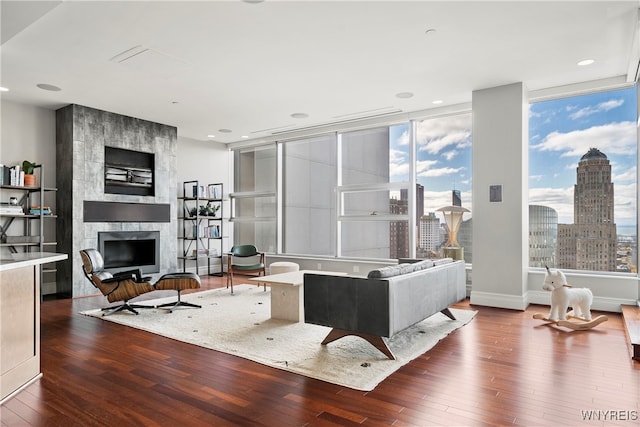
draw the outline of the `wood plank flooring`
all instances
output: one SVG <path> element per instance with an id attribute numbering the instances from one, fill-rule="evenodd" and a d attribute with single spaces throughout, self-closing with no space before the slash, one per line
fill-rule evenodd
<path id="1" fill-rule="evenodd" d="M 440 426 L 545 426 L 608 425 L 633 426 L 640 424 L 640 362 L 634 362 L 630 357 L 621 315 L 608 312 L 609 320 L 590 331 L 570 331 L 554 328 L 532 318 L 533 312 L 547 312 L 547 307 L 533 306 L 524 312 L 471 306 L 468 301 L 457 304 L 456 308 L 475 309 L 480 312 L 472 322 L 447 337 L 430 351 L 401 368 L 370 392 L 361 392 L 271 368 L 230 355 L 197 347 L 123 326 L 78 314 L 82 310 L 107 305 L 103 296 L 65 300 L 45 301 L 42 305 L 42 378 L 0 407 L 0 426 L 328 426 Z M 225 278 L 203 277 L 203 289 L 224 286 Z M 163 296 L 158 291 L 149 297 Z"/>

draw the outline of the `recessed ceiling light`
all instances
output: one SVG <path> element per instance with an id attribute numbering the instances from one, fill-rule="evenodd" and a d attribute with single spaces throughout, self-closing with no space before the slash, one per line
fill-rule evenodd
<path id="1" fill-rule="evenodd" d="M 442 100 L 436 100 L 432 101 L 432 104 L 437 104 L 435 105 L 441 104 L 445 101 Z"/>
<path id="2" fill-rule="evenodd" d="M 308 114 L 304 113 L 294 113 L 290 115 L 293 118 L 299 119 L 308 118 L 309 116 Z"/>
<path id="3" fill-rule="evenodd" d="M 582 60 L 577 63 L 578 66 L 584 66 L 593 64 L 596 61 L 592 59 L 584 59 L 586 60 Z"/>
<path id="4" fill-rule="evenodd" d="M 215 138 L 215 135 L 211 134 L 207 135 L 207 138 Z"/>
<path id="5" fill-rule="evenodd" d="M 425 31 L 425 35 L 431 35 L 435 33 L 436 31 L 436 29 L 430 28 Z"/>
<path id="6" fill-rule="evenodd" d="M 219 129 L 219 132 L 224 133 L 231 133 L 232 131 L 232 130 L 224 128 L 223 129 Z"/>
<path id="7" fill-rule="evenodd" d="M 249 138 L 249 136 L 245 135 L 243 135 L 240 137 L 245 139 Z"/>
<path id="8" fill-rule="evenodd" d="M 61 88 L 54 85 L 48 84 L 44 84 L 40 83 L 42 84 L 37 84 L 37 87 L 44 90 L 51 91 L 61 91 Z"/>
<path id="9" fill-rule="evenodd" d="M 0 92 L 5 92 L 9 91 L 9 89 L 4 87 L 0 87 Z"/>
<path id="10" fill-rule="evenodd" d="M 410 98 L 414 96 L 414 94 L 410 92 L 401 92 L 394 95 L 398 98 L 405 99 Z"/>

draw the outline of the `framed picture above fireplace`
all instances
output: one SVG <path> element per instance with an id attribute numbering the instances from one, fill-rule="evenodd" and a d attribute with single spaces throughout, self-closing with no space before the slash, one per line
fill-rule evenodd
<path id="1" fill-rule="evenodd" d="M 140 195 L 149 196 L 155 196 L 155 182 L 154 178 L 155 162 L 155 153 L 150 153 L 130 150 L 113 147 L 105 146 L 105 157 L 104 172 L 105 182 L 105 193 L 114 194 Z"/>

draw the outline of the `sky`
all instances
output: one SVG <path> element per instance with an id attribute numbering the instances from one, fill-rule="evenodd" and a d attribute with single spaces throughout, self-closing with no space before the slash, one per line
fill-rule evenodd
<path id="1" fill-rule="evenodd" d="M 615 220 L 618 227 L 635 228 L 636 220 L 636 189 L 637 163 L 636 122 L 637 112 L 635 88 L 624 89 L 532 103 L 529 110 L 529 203 L 550 206 L 558 212 L 558 222 L 562 224 L 573 224 L 573 187 L 576 182 L 576 170 L 579 159 L 592 147 L 597 148 L 607 156 L 611 163 L 615 198 Z M 451 189 L 461 190 L 463 206 L 473 211 L 471 197 L 472 181 L 472 118 L 471 113 L 425 120 L 418 123 L 416 131 L 418 146 L 417 160 L 418 182 L 425 187 L 425 213 L 432 212 L 441 207 L 451 205 Z M 408 124 L 391 127 L 391 181 L 408 181 L 408 156 L 409 130 Z M 465 220 L 473 215 L 465 214 Z"/>

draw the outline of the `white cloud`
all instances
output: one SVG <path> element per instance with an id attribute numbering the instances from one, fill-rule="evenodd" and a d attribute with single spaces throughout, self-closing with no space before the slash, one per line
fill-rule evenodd
<path id="1" fill-rule="evenodd" d="M 614 183 L 629 182 L 635 182 L 637 178 L 637 169 L 634 165 L 634 167 L 624 171 L 620 174 L 612 176 L 612 180 Z M 615 187 L 617 188 L 617 184 Z"/>
<path id="2" fill-rule="evenodd" d="M 425 120 L 418 122 L 417 127 L 416 134 L 419 151 L 425 151 L 431 154 L 437 154 L 450 147 L 461 148 L 469 147 L 471 144 L 471 114 L 466 114 Z"/>
<path id="3" fill-rule="evenodd" d="M 455 156 L 457 156 L 459 152 L 456 150 L 452 150 L 442 153 L 442 156 L 448 161 L 452 160 Z"/>
<path id="4" fill-rule="evenodd" d="M 409 145 L 410 141 L 410 135 L 408 130 L 405 130 L 396 140 L 397 144 L 400 146 L 404 146 Z"/>
<path id="5" fill-rule="evenodd" d="M 416 164 L 416 171 L 418 175 L 430 169 L 439 163 L 438 161 L 434 160 L 424 160 L 422 161 L 418 161 Z"/>
<path id="6" fill-rule="evenodd" d="M 555 210 L 558 214 L 558 223 L 569 224 L 573 223 L 573 194 L 574 196 L 573 186 L 566 188 L 531 188 L 529 191 L 529 204 L 547 206 Z"/>
<path id="7" fill-rule="evenodd" d="M 591 127 L 586 129 L 571 131 L 566 133 L 554 132 L 548 134 L 541 143 L 531 146 L 535 150 L 553 152 L 560 152 L 562 157 L 573 156 L 581 156 L 587 152 L 591 147 L 597 148 L 604 153 L 608 155 L 613 154 L 626 154 L 636 151 L 636 126 L 634 122 L 630 121 L 626 121 Z"/>
<path id="8" fill-rule="evenodd" d="M 589 106 L 581 109 L 569 115 L 569 117 L 574 120 L 594 114 L 602 112 L 605 112 L 623 105 L 624 101 L 623 99 L 618 99 L 616 100 L 611 100 L 600 103 L 595 106 Z"/>
<path id="9" fill-rule="evenodd" d="M 615 198 L 614 215 L 614 220 L 618 225 L 623 224 L 636 224 L 636 195 L 637 187 L 635 183 L 631 184 L 621 185 L 614 185 Z"/>
<path id="10" fill-rule="evenodd" d="M 408 160 L 408 155 L 409 154 L 404 151 L 395 149 L 390 149 L 390 154 L 389 152 L 390 159 L 388 160 L 392 163 L 400 163 L 407 162 Z"/>
<path id="11" fill-rule="evenodd" d="M 391 163 L 389 167 L 389 169 L 390 175 L 395 177 L 402 176 L 408 176 L 409 172 L 409 165 L 408 163 L 396 164 Z"/>
<path id="12" fill-rule="evenodd" d="M 418 177 L 437 177 L 455 174 L 461 173 L 460 172 L 465 169 L 463 167 L 455 168 L 447 167 L 443 167 L 445 168 L 440 168 L 428 169 L 423 172 L 418 174 Z"/>

